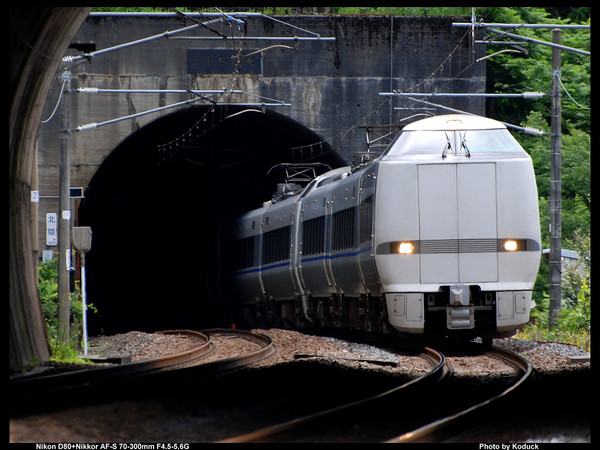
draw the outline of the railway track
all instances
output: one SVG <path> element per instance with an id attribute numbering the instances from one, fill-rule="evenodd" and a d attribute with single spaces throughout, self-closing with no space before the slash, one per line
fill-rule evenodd
<path id="1" fill-rule="evenodd" d="M 473 417 L 501 399 L 506 398 L 529 379 L 532 373 L 531 364 L 524 358 L 515 353 L 495 347 L 486 350 L 485 354 L 513 367 L 519 375 L 513 378 L 509 386 L 476 402 L 457 402 L 454 397 L 447 400 L 449 408 L 443 408 L 442 417 L 433 418 L 429 412 L 422 417 L 404 417 L 400 411 L 406 412 L 406 406 L 420 402 L 426 402 L 427 392 L 434 403 L 445 401 L 439 398 L 435 400 L 438 393 L 450 390 L 446 383 L 452 371 L 443 354 L 438 351 L 428 348 L 420 355 L 431 363 L 432 370 L 425 375 L 414 379 L 402 385 L 377 395 L 305 416 L 279 424 L 220 441 L 230 443 L 284 442 L 335 442 L 366 439 L 370 442 L 406 443 L 411 442 L 438 442 L 471 426 L 474 422 Z M 395 437 L 389 438 L 398 427 L 405 430 Z M 473 351 L 480 352 L 482 348 L 475 346 Z M 436 394 L 432 394 L 434 385 Z"/>
<path id="2" fill-rule="evenodd" d="M 271 339 L 266 336 L 241 330 L 219 329 L 208 329 L 201 332 L 188 330 L 171 330 L 158 332 L 162 334 L 180 334 L 199 338 L 200 344 L 195 348 L 183 352 L 142 361 L 77 370 L 57 374 L 33 376 L 14 379 L 9 382 L 9 399 L 14 404 L 25 404 L 40 403 L 43 398 L 61 395 L 66 393 L 75 395 L 83 391 L 104 391 L 114 389 L 142 376 L 158 375 L 178 369 L 192 370 L 197 378 L 206 377 L 243 367 L 270 356 L 274 351 Z M 220 358 L 217 354 L 219 345 L 215 341 L 225 336 L 234 339 L 240 339 L 251 342 L 258 348 L 237 355 Z"/>
<path id="3" fill-rule="evenodd" d="M 526 358 L 511 351 L 492 346 L 488 349 L 486 353 L 512 366 L 519 372 L 520 376 L 507 387 L 500 392 L 474 404 L 466 404 L 457 411 L 386 441 L 388 443 L 423 443 L 438 442 L 470 427 L 478 421 L 472 420 L 477 413 L 480 418 L 487 408 L 507 398 L 530 379 L 533 373 L 533 369 L 530 363 Z"/>
<path id="4" fill-rule="evenodd" d="M 334 424 L 340 424 L 352 415 L 361 413 L 367 410 L 380 409 L 387 409 L 404 396 L 437 383 L 448 375 L 448 368 L 444 355 L 437 351 L 426 347 L 420 356 L 427 360 L 431 364 L 432 370 L 423 375 L 382 393 L 305 416 L 286 422 L 220 441 L 226 443 L 248 443 L 294 441 L 299 437 L 304 436 L 308 433 L 314 433 L 316 429 L 328 428 Z"/>
<path id="5" fill-rule="evenodd" d="M 339 400 L 317 412 L 313 411 L 298 419 L 286 412 L 286 422 L 270 426 L 271 420 L 260 419 L 256 421 L 256 431 L 229 438 L 215 430 L 216 435 L 209 442 L 440 442 L 476 425 L 491 405 L 498 405 L 502 399 L 514 399 L 512 394 L 530 378 L 532 369 L 528 361 L 512 352 L 493 347 L 484 349 L 480 345 L 465 352 L 469 356 L 489 356 L 513 367 L 517 375 L 503 365 L 507 377 L 499 384 L 495 384 L 493 392 L 488 389 L 482 389 L 468 376 L 464 378 L 462 386 L 454 380 L 459 377 L 453 370 L 457 355 L 446 356 L 440 351 L 427 348 L 419 355 L 428 362 L 431 370 L 422 376 L 377 394 L 366 394 L 366 398 L 349 402 L 339 393 Z M 66 397 L 82 399 L 91 392 L 105 400 L 109 391 L 118 402 L 126 392 L 128 398 L 136 391 L 145 399 L 149 392 L 171 398 L 186 394 L 188 387 L 196 385 L 197 381 L 228 372 L 238 373 L 245 381 L 244 374 L 233 370 L 260 360 L 274 353 L 273 345 L 267 336 L 239 330 L 212 329 L 199 333 L 205 337 L 197 349 L 167 358 L 173 364 L 167 364 L 165 358 L 111 367 L 104 369 L 92 369 L 86 374 L 67 374 L 63 377 L 44 377 L 44 384 L 21 384 L 16 390 L 12 382 L 8 396 L 14 400 L 10 404 L 27 412 L 28 400 L 36 408 L 45 404 L 44 397 L 59 393 L 61 401 Z M 325 382 L 335 393 L 337 376 L 312 378 L 308 371 L 298 382 L 308 384 Z M 230 341 L 231 348 L 242 349 L 239 355 L 223 357 L 219 349 L 225 341 Z M 281 386 L 262 380 L 266 373 L 256 379 L 263 389 Z M 244 408 L 234 413 L 235 420 L 244 421 Z M 201 396 L 196 400 L 189 399 L 190 405 L 203 404 L 206 396 Z M 270 415 L 264 407 L 259 409 L 261 417 Z M 460 393 L 466 385 L 472 385 L 467 393 Z M 312 401 L 306 397 L 301 404 L 308 405 Z M 227 388 L 229 381 L 223 381 L 221 388 Z M 229 420 L 227 412 L 220 420 Z M 347 382 L 348 387 L 352 393 L 352 384 Z M 266 392 L 273 397 L 277 392 Z M 238 340 L 251 344 L 244 346 Z M 171 331 L 165 333 L 178 333 L 183 331 Z M 424 405 L 420 412 L 417 405 Z"/>
<path id="6" fill-rule="evenodd" d="M 240 368 L 255 363 L 272 355 L 276 351 L 270 338 L 262 334 L 241 330 L 216 328 L 212 329 L 203 330 L 203 333 L 213 339 L 219 337 L 242 339 L 258 345 L 258 349 L 247 351 L 242 354 L 217 359 L 216 361 L 208 362 L 203 365 L 207 370 L 205 371 L 212 373 Z"/>

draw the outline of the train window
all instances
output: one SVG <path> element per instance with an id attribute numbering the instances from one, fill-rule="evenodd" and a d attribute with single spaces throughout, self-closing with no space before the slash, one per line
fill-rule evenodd
<path id="1" fill-rule="evenodd" d="M 440 154 L 447 150 L 446 154 L 465 154 L 467 149 L 470 154 L 485 153 L 524 153 L 523 149 L 507 129 L 480 129 L 478 130 L 410 130 L 402 132 L 396 141 L 389 149 L 387 155 L 430 154 Z"/>
<path id="2" fill-rule="evenodd" d="M 320 216 L 303 222 L 302 249 L 302 256 L 308 256 L 316 254 L 323 253 L 324 249 L 324 238 L 325 216 Z"/>
<path id="3" fill-rule="evenodd" d="M 290 249 L 290 225 L 282 228 L 277 229 L 264 233 L 263 238 L 263 246 L 262 263 L 263 265 L 285 260 L 289 259 Z"/>
<path id="4" fill-rule="evenodd" d="M 355 247 L 355 240 L 354 236 L 355 226 L 355 208 L 348 208 L 334 213 L 332 217 L 332 231 L 331 240 L 332 242 L 331 247 L 332 251 L 350 249 Z"/>

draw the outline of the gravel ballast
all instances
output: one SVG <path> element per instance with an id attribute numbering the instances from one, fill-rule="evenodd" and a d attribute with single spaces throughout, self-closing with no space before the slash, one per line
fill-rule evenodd
<path id="1" fill-rule="evenodd" d="M 10 442 L 98 442 L 107 440 L 132 441 L 132 436 L 145 436 L 163 440 L 172 435 L 171 441 L 185 434 L 193 424 L 194 430 L 212 430 L 224 425 L 216 419 L 222 417 L 222 406 L 206 412 L 192 401 L 179 412 L 175 405 L 158 403 L 124 400 L 49 412 L 42 412 L 10 420 Z M 253 365 L 257 369 L 291 367 L 298 363 L 310 361 L 317 364 L 346 368 L 347 373 L 371 373 L 375 376 L 414 377 L 429 371 L 431 366 L 420 357 L 377 347 L 328 337 L 306 335 L 297 331 L 276 329 L 254 330 L 270 337 L 276 350 L 272 356 Z M 545 411 L 541 405 L 519 405 L 505 424 L 497 423 L 478 434 L 463 434 L 453 442 L 589 442 L 589 419 L 584 411 L 577 412 L 578 403 L 585 406 L 589 400 L 576 398 L 577 405 L 552 417 L 564 417 L 561 422 L 551 422 L 537 413 L 534 417 L 522 416 L 533 407 L 539 413 Z M 564 389 L 571 393 L 571 380 L 583 379 L 580 374 L 589 374 L 590 362 L 579 360 L 590 356 L 586 350 L 570 345 L 506 339 L 494 341 L 496 345 L 526 356 L 542 379 L 565 379 Z M 130 355 L 132 362 L 156 358 L 186 351 L 203 342 L 185 335 L 133 332 L 116 335 L 90 338 L 90 353 Z M 470 356 L 448 355 L 448 360 L 456 377 L 473 382 L 507 376 L 513 369 L 486 355 Z M 218 357 L 232 356 L 255 349 L 258 344 L 214 336 L 219 351 Z M 191 415 L 188 410 L 202 409 L 202 416 Z M 565 392 L 555 392 L 563 397 Z M 220 405 L 217 395 L 215 404 Z M 248 412 L 243 408 L 239 414 Z"/>
<path id="2" fill-rule="evenodd" d="M 395 372 L 400 371 L 406 373 L 416 375 L 428 370 L 428 364 L 419 357 L 395 353 L 374 346 L 350 342 L 328 337 L 306 335 L 293 330 L 273 329 L 252 330 L 272 338 L 276 353 L 266 360 L 256 363 L 256 367 L 269 366 L 302 358 L 310 358 L 333 361 L 358 369 L 365 368 Z M 132 332 L 109 336 L 90 338 L 89 350 L 90 354 L 97 353 L 104 355 L 131 355 L 131 362 L 160 357 L 189 350 L 202 343 L 200 339 L 186 335 Z M 496 339 L 494 344 L 527 357 L 536 371 L 543 372 L 554 372 L 578 370 L 590 366 L 589 352 L 573 345 L 513 339 Z M 448 357 L 457 375 L 480 375 L 495 370 L 506 371 L 510 368 L 498 369 L 497 360 L 491 361 L 489 357 L 470 358 L 466 362 L 457 357 Z M 228 353 L 232 356 L 241 352 L 251 350 L 254 344 L 249 344 L 246 349 L 239 349 L 240 339 L 228 348 L 221 349 L 221 355 Z M 227 347 L 227 340 L 219 340 L 218 345 Z"/>

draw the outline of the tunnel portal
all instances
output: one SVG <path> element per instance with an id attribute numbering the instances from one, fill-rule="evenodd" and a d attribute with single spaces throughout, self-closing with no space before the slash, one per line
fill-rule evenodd
<path id="1" fill-rule="evenodd" d="M 88 302 L 94 305 L 98 313 L 88 313 L 90 335 L 111 334 L 133 330 L 149 331 L 180 328 L 196 329 L 229 325 L 226 304 L 219 294 L 218 271 L 218 229 L 221 222 L 242 212 L 258 207 L 274 193 L 279 180 L 277 173 L 266 175 L 271 166 L 284 162 L 321 162 L 333 168 L 345 165 L 344 161 L 320 136 L 296 121 L 276 112 L 251 108 L 212 105 L 191 107 L 159 118 L 129 136 L 111 152 L 91 180 L 79 208 L 79 226 L 92 226 L 93 236 L 92 249 L 86 258 Z"/>

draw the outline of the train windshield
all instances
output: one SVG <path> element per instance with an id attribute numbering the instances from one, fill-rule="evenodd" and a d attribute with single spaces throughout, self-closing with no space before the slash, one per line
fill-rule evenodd
<path id="1" fill-rule="evenodd" d="M 387 156 L 427 154 L 437 154 L 441 155 L 495 153 L 524 153 L 523 149 L 507 129 L 464 129 L 460 130 L 404 130 L 390 147 L 387 152 Z"/>

